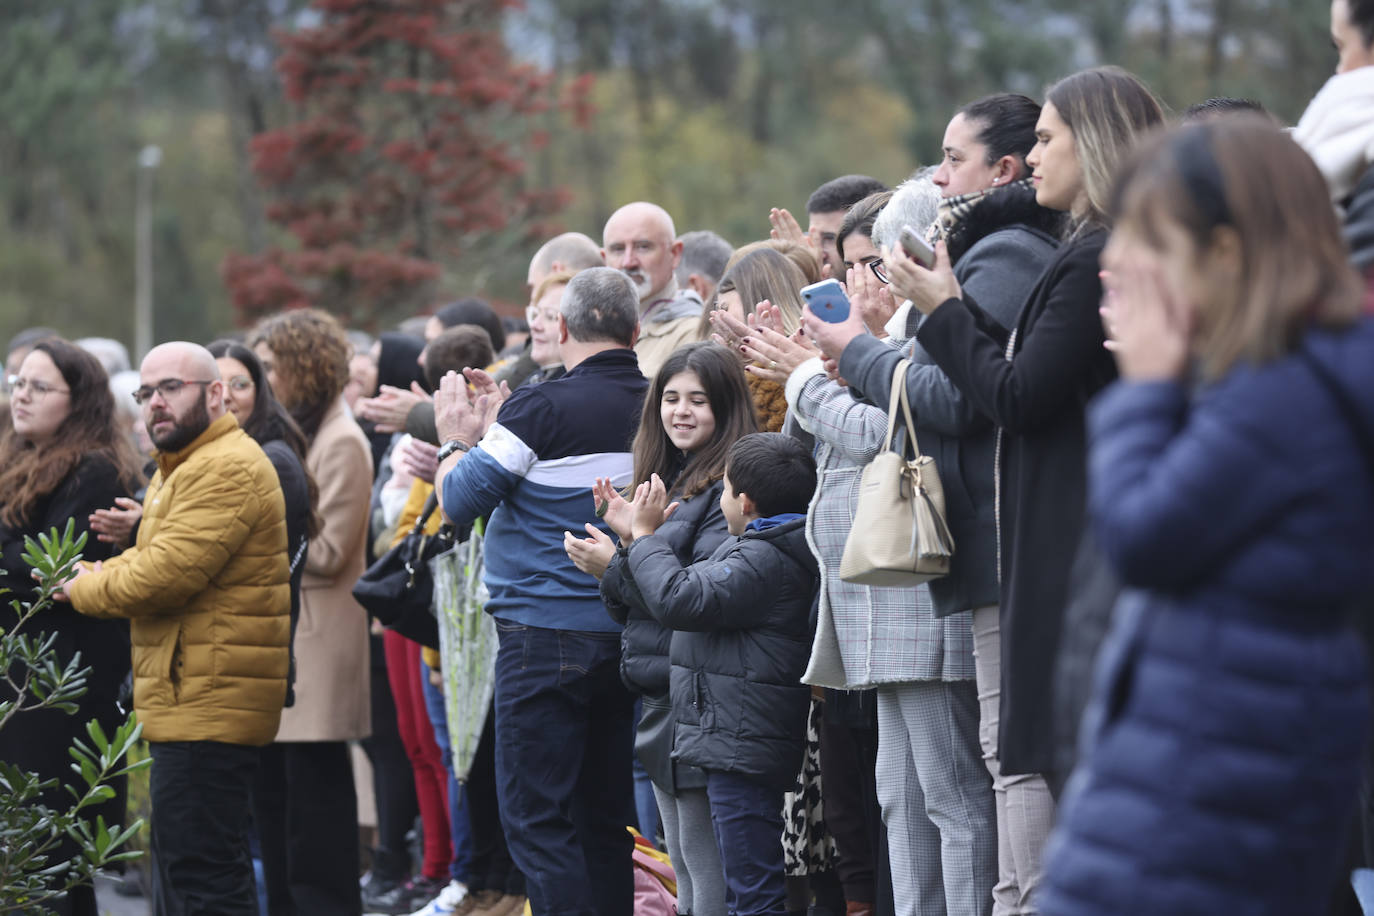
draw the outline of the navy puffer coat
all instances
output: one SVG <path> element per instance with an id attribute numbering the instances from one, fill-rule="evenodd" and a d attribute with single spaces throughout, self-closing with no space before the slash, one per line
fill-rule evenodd
<path id="1" fill-rule="evenodd" d="M 1335 883 L 1357 787 L 1368 705 L 1366 661 L 1346 611 L 1370 583 L 1374 544 L 1374 469 L 1354 430 L 1357 423 L 1374 439 L 1374 327 L 1366 321 L 1347 333 L 1309 332 L 1304 351 L 1259 367 L 1242 367 L 1192 394 L 1173 382 L 1116 384 L 1091 409 L 1090 514 L 1100 547 L 1127 587 L 1100 659 L 1094 696 L 1084 726 L 1085 757 L 1067 789 L 1037 909 L 1055 916 L 1086 914 L 1320 914 Z M 1310 361 L 1326 366 L 1353 406 L 1345 413 Z"/>

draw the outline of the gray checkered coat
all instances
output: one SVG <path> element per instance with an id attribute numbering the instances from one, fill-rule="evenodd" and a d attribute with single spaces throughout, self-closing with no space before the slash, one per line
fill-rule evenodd
<path id="1" fill-rule="evenodd" d="M 927 588 L 879 588 L 844 582 L 838 575 L 839 564 L 856 508 L 861 471 L 881 448 L 888 420 L 885 411 L 856 401 L 844 388 L 826 378 L 818 360 L 812 360 L 794 372 L 786 387 L 789 406 L 798 424 L 817 439 L 818 486 L 807 515 L 807 533 L 812 548 L 819 559 L 822 579 L 817 630 L 804 683 L 834 688 L 854 689 L 920 680 L 965 680 L 973 678 L 971 614 L 966 611 L 936 619 Z"/>

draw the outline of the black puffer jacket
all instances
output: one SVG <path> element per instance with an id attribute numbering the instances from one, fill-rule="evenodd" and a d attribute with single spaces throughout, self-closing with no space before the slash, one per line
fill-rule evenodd
<path id="1" fill-rule="evenodd" d="M 763 530 L 753 530 L 722 544 L 708 561 L 684 567 L 668 544 L 656 537 L 638 539 L 629 549 L 628 564 L 650 610 L 663 625 L 674 630 L 671 647 L 671 698 L 676 722 L 674 760 L 711 770 L 726 771 L 756 777 L 783 789 L 791 784 L 801 766 L 810 691 L 799 682 L 811 651 L 811 608 L 819 586 L 818 566 L 805 540 L 803 516 L 796 516 Z"/>
<path id="2" fill-rule="evenodd" d="M 612 618 L 623 625 L 622 638 L 621 677 L 628 689 L 637 695 L 667 697 L 669 690 L 669 651 L 672 632 L 663 626 L 650 614 L 627 563 L 628 549 L 620 548 L 601 579 L 601 595 Z M 684 501 L 653 536 L 670 546 L 679 563 L 686 566 L 708 560 L 719 546 L 730 537 L 719 504 L 722 484 L 717 482 L 703 492 Z"/>

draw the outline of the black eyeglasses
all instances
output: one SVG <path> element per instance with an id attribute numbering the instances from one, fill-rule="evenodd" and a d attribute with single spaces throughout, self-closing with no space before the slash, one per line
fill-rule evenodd
<path id="1" fill-rule="evenodd" d="M 890 279 L 886 267 L 882 258 L 876 258 L 871 261 L 869 261 L 867 265 L 878 280 L 884 284 L 890 284 Z"/>
<path id="2" fill-rule="evenodd" d="M 217 380 L 185 380 L 172 378 L 162 380 L 153 386 L 143 385 L 132 392 L 132 396 L 136 403 L 141 405 L 148 401 L 155 393 L 161 394 L 165 400 L 173 396 L 187 385 L 192 384 L 204 386 L 211 384 Z"/>

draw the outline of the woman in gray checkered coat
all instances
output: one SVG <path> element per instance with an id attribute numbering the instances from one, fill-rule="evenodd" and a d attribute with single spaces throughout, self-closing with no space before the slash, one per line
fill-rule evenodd
<path id="1" fill-rule="evenodd" d="M 894 898 L 900 913 L 978 914 L 985 911 L 996 876 L 996 823 L 990 780 L 978 745 L 978 707 L 969 612 L 936 618 L 927 588 L 878 588 L 843 582 L 837 570 L 853 519 L 862 469 L 881 448 L 887 422 L 886 411 L 857 402 L 844 388 L 827 379 L 817 359 L 793 372 L 787 387 L 789 404 L 802 427 L 816 436 L 818 484 L 808 515 L 808 535 L 820 563 L 822 582 L 816 639 L 805 683 L 843 689 L 876 688 L 880 737 L 876 783 L 887 829 Z"/>

